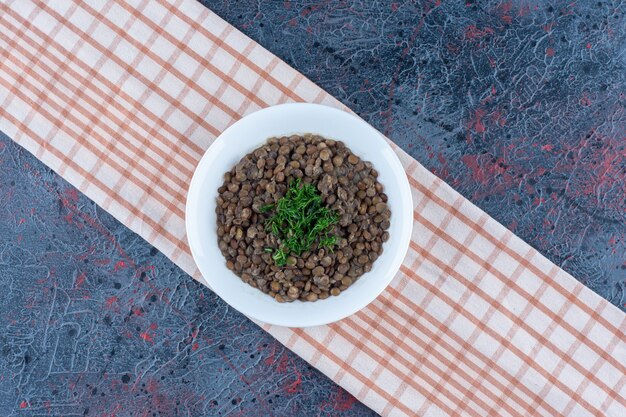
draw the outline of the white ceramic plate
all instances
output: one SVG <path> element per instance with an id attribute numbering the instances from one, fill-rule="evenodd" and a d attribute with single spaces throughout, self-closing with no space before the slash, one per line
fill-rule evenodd
<path id="1" fill-rule="evenodd" d="M 386 141 L 376 130 L 358 117 L 337 109 L 316 104 L 294 103 L 275 106 L 258 111 L 239 120 L 223 132 L 208 149 L 196 169 L 188 193 L 186 209 L 186 225 L 188 241 L 195 261 L 209 287 L 230 305 L 247 316 L 269 324 L 292 327 L 305 327 L 325 324 L 342 319 L 360 310 L 376 298 L 390 282 L 398 270 L 408 248 L 413 224 L 411 191 L 406 175 L 398 158 Z M 245 155 L 261 145 L 270 137 L 312 133 L 331 139 L 343 141 L 353 152 L 364 160 L 372 162 L 379 175 L 379 181 L 383 184 L 391 211 L 390 239 L 383 245 L 383 253 L 375 262 L 371 271 L 361 276 L 349 289 L 337 296 L 314 302 L 277 303 L 273 298 L 246 284 L 225 266 L 225 260 L 218 247 L 215 206 L 218 188 L 223 184 L 223 174 L 228 171 Z"/>

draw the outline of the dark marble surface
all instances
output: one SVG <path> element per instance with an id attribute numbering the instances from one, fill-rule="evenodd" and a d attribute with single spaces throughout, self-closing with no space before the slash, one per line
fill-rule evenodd
<path id="1" fill-rule="evenodd" d="M 625 310 L 626 296 L 626 177 L 626 4 L 605 2 L 565 3 L 440 2 L 246 1 L 202 2 L 312 79 L 373 124 L 439 176 L 599 294 Z M 116 416 L 235 415 L 369 415 L 373 413 L 225 304 L 3 135 L 0 140 L 0 284 L 4 289 L 0 296 L 0 415 Z"/>

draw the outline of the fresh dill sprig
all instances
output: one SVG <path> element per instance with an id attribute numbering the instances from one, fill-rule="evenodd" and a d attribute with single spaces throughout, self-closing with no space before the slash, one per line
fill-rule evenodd
<path id="1" fill-rule="evenodd" d="M 285 196 L 278 200 L 276 204 L 269 204 L 262 207 L 260 212 L 275 211 L 274 215 L 266 220 L 266 229 L 278 238 L 281 243 L 280 248 L 274 251 L 273 258 L 277 266 L 284 266 L 287 262 L 287 258 L 292 254 L 298 256 L 311 249 L 317 241 L 318 247 L 330 250 L 337 244 L 337 237 L 329 234 L 340 218 L 337 214 L 323 205 L 322 199 L 315 186 L 307 183 L 301 183 L 300 178 L 290 183 Z"/>
<path id="2" fill-rule="evenodd" d="M 337 240 L 336 236 L 328 236 L 328 235 L 321 238 L 320 238 L 318 246 L 321 248 L 324 248 L 332 251 L 333 247 L 337 244 Z"/>
<path id="3" fill-rule="evenodd" d="M 288 254 L 283 251 L 282 249 L 277 249 L 279 250 L 274 251 L 274 255 L 272 257 L 274 260 L 277 266 L 284 266 L 286 263 Z"/>
<path id="4" fill-rule="evenodd" d="M 274 208 L 274 204 L 267 204 L 265 205 L 260 207 L 260 209 L 259 209 L 261 213 L 265 213 L 273 209 Z"/>

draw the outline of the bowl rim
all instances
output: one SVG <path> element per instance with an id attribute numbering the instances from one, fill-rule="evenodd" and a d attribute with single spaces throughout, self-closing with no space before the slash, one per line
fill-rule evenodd
<path id="1" fill-rule="evenodd" d="M 185 211 L 185 228 L 186 236 L 193 259 L 202 276 L 201 280 L 224 301 L 235 309 L 248 317 L 271 325 L 295 328 L 318 326 L 338 321 L 354 314 L 372 302 L 386 289 L 397 273 L 407 253 L 411 238 L 413 223 L 413 206 L 411 190 L 406 173 L 397 155 L 384 136 L 361 118 L 352 113 L 337 108 L 319 104 L 307 103 L 287 103 L 264 108 L 251 113 L 236 121 L 218 135 L 205 152 L 196 167 L 187 192 Z M 372 290 L 368 296 L 344 309 L 338 314 L 323 318 L 313 315 L 305 319 L 294 320 L 289 317 L 273 318 L 269 319 L 262 314 L 256 314 L 254 307 L 240 303 L 218 285 L 212 286 L 206 276 L 203 265 L 199 260 L 200 255 L 193 243 L 197 234 L 193 227 L 193 202 L 199 186 L 211 168 L 206 166 L 209 162 L 209 156 L 223 145 L 231 131 L 235 130 L 259 117 L 270 116 L 274 113 L 285 111 L 305 112 L 310 111 L 333 113 L 335 117 L 351 117 L 353 122 L 361 124 L 362 128 L 370 130 L 371 135 L 366 140 L 376 141 L 378 146 L 383 146 L 391 151 L 392 156 L 388 161 L 401 194 L 401 214 L 411 213 L 410 226 L 401 228 L 398 236 L 391 236 L 399 241 L 394 248 L 394 252 L 386 255 L 392 258 L 389 270 L 375 283 L 379 285 L 371 284 Z M 313 303 L 307 303 L 297 300 L 289 304 L 307 304 L 324 305 L 324 299 Z M 241 280 L 235 273 L 226 270 L 234 279 Z M 239 157 L 243 157 L 248 151 L 242 150 Z M 372 272 L 368 272 L 359 277 L 361 279 Z M 223 255 L 219 252 L 219 257 L 223 259 Z M 349 141 L 342 139 L 349 146 Z M 249 285 L 240 280 L 243 285 Z M 254 287 L 253 291 L 260 291 Z M 216 207 L 212 202 L 211 207 Z"/>

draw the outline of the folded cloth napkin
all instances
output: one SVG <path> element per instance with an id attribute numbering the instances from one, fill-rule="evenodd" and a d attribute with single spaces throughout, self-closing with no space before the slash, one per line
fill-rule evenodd
<path id="1" fill-rule="evenodd" d="M 380 414 L 397 416 L 460 415 L 626 416 L 626 316 L 549 261 L 448 186 L 395 146 L 412 186 L 415 222 L 409 252 L 393 283 L 374 303 L 355 315 L 331 325 L 300 330 L 263 326 L 268 332 Z M 197 279 L 201 279 L 191 257 L 185 236 L 184 211 L 187 188 L 196 165 L 214 137 L 239 118 L 263 107 L 291 101 L 313 102 L 342 107 L 340 103 L 266 50 L 193 0 L 43 1 L 19 0 L 0 2 L 0 129 L 11 137 Z"/>

